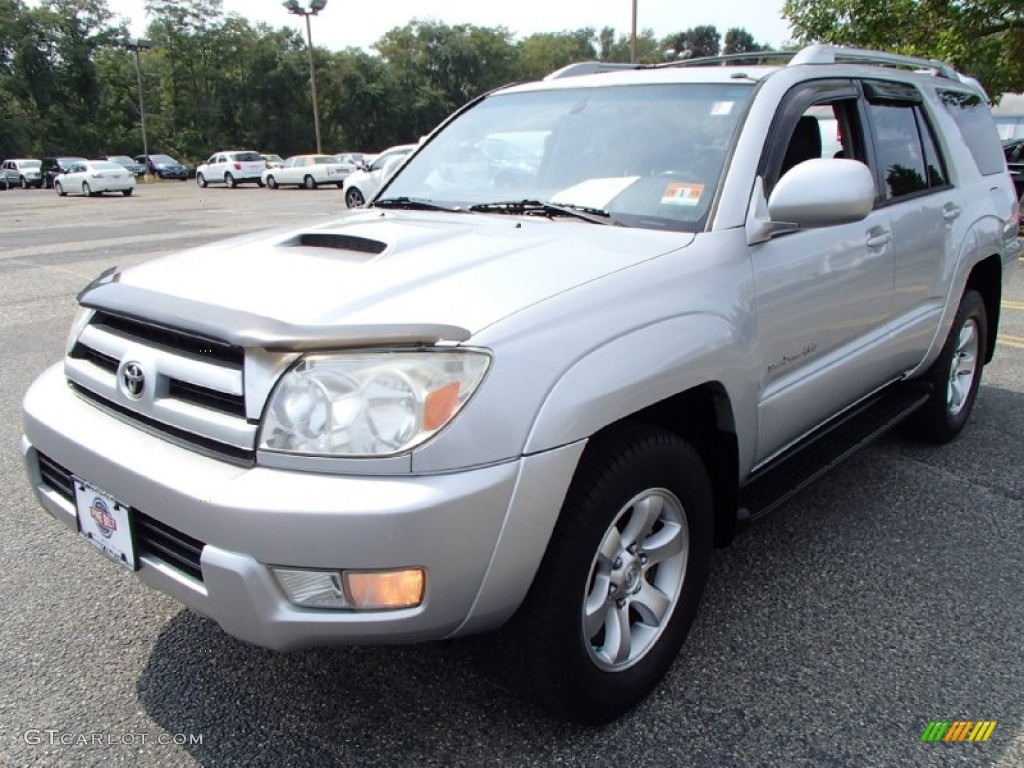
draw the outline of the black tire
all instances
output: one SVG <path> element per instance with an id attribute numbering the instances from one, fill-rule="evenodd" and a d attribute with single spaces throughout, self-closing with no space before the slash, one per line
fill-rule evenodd
<path id="1" fill-rule="evenodd" d="M 54 188 L 58 194 L 58 195 L 62 197 L 67 195 L 67 192 L 63 188 L 62 183 L 54 181 Z"/>
<path id="2" fill-rule="evenodd" d="M 128 197 L 132 195 L 133 193 L 133 189 L 124 189 L 126 190 L 122 190 L 122 192 L 123 196 Z"/>
<path id="3" fill-rule="evenodd" d="M 229 173 L 225 173 L 224 182 L 228 188 L 234 188 L 238 185 L 234 177 Z"/>
<path id="4" fill-rule="evenodd" d="M 204 174 L 198 173 L 196 177 L 196 182 L 198 187 L 203 188 L 207 187 L 207 182 Z"/>
<path id="5" fill-rule="evenodd" d="M 311 175 L 306 175 L 303 181 L 303 185 L 306 189 L 311 190 L 317 189 L 317 183 Z"/>
<path id="6" fill-rule="evenodd" d="M 270 189 L 275 190 L 279 188 L 279 186 L 274 176 L 270 174 L 267 178 L 267 185 Z"/>
<path id="7" fill-rule="evenodd" d="M 22 189 L 27 190 L 30 186 L 25 176 L 22 175 L 20 178 L 20 185 Z"/>
<path id="8" fill-rule="evenodd" d="M 596 724 L 614 720 L 637 704 L 660 682 L 673 662 L 695 617 L 706 580 L 713 543 L 712 493 L 704 464 L 694 449 L 672 432 L 631 425 L 595 439 L 584 454 L 528 595 L 507 629 L 518 684 L 557 716 L 583 723 Z"/>
<path id="9" fill-rule="evenodd" d="M 967 423 L 980 385 L 988 337 L 987 314 L 983 298 L 976 290 L 968 290 L 961 300 L 948 336 L 940 354 L 923 378 L 932 385 L 933 390 L 927 402 L 906 421 L 906 431 L 919 438 L 937 443 L 946 443 L 955 438 Z"/>
<path id="10" fill-rule="evenodd" d="M 265 185 L 262 179 L 258 179 L 256 182 L 259 188 L 263 188 Z"/>
<path id="11" fill-rule="evenodd" d="M 83 181 L 82 186 L 82 192 L 83 196 L 91 197 L 94 193 L 88 183 Z"/>
<path id="12" fill-rule="evenodd" d="M 349 187 L 345 192 L 345 203 L 349 209 L 362 207 L 365 203 L 364 197 L 358 188 L 354 187 Z"/>

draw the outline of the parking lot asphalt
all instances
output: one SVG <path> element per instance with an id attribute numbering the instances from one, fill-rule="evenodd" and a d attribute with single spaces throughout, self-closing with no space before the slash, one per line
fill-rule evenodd
<path id="1" fill-rule="evenodd" d="M 136 264 L 172 250 L 258 229 L 332 217 L 344 209 L 339 190 L 197 189 L 193 182 L 141 185 L 133 197 L 61 198 L 46 190 L 0 192 L 0 523 L 0 766 L 641 766 L 1024 766 L 1024 327 L 1024 270 L 1019 270 L 1004 301 L 1001 344 L 985 376 L 971 423 L 958 440 L 938 449 L 890 435 L 851 459 L 764 520 L 743 529 L 731 547 L 716 553 L 701 613 L 675 666 L 650 699 L 618 722 L 595 730 L 560 724 L 506 690 L 495 671 L 502 666 L 488 637 L 405 647 L 353 647 L 278 653 L 247 646 L 105 560 L 39 509 L 27 486 L 19 452 L 21 398 L 35 376 L 61 357 L 78 290 L 106 267 Z M 921 742 L 930 721 L 997 721 L 985 743 Z"/>

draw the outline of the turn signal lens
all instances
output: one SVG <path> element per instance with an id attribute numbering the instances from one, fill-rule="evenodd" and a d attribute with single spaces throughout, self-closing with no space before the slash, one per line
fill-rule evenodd
<path id="1" fill-rule="evenodd" d="M 413 607 L 422 603 L 424 588 L 424 571 L 420 568 L 414 568 L 394 571 L 375 571 L 369 572 L 347 571 L 343 574 L 348 594 L 354 607 L 366 610 L 394 609 Z"/>

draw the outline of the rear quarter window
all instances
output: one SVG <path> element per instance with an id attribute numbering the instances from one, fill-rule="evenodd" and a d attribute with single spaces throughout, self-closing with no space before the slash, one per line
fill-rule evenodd
<path id="1" fill-rule="evenodd" d="M 939 90 L 938 94 L 944 107 L 953 117 L 980 173 L 985 176 L 1003 172 L 1007 169 L 997 128 L 987 105 L 979 95 L 971 92 L 955 90 Z"/>

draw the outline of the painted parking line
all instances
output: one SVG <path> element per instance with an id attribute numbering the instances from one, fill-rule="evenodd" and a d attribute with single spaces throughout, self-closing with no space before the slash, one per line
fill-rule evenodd
<path id="1" fill-rule="evenodd" d="M 1006 300 L 1001 303 L 1001 307 L 1004 308 L 1018 310 L 1024 310 L 1024 302 L 1020 301 Z"/>
<path id="2" fill-rule="evenodd" d="M 1015 336 L 1001 333 L 997 337 L 997 342 L 998 344 L 1020 349 L 1024 349 L 1024 337 Z"/>

